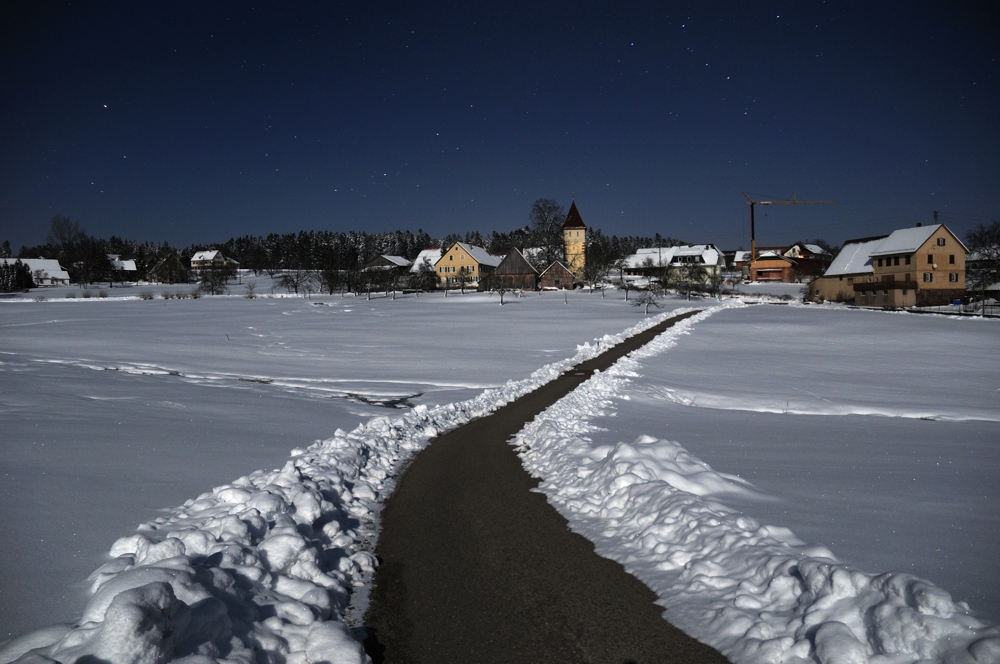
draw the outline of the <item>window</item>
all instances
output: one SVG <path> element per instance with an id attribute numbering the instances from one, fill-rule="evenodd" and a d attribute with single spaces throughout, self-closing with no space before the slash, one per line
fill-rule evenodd
<path id="1" fill-rule="evenodd" d="M 889 291 L 887 290 L 883 290 L 883 295 L 887 296 L 889 293 Z"/>
<path id="2" fill-rule="evenodd" d="M 877 260 L 877 266 L 882 267 L 883 265 L 882 259 L 880 258 L 878 259 Z"/>
<path id="3" fill-rule="evenodd" d="M 934 262 L 933 258 L 933 254 L 928 254 L 927 257 L 927 263 L 929 264 L 933 264 Z"/>
<path id="4" fill-rule="evenodd" d="M 454 255 L 450 255 L 449 258 L 450 261 L 453 261 L 454 259 Z"/>
<path id="5" fill-rule="evenodd" d="M 893 258 L 893 264 L 894 266 L 898 266 L 900 264 L 899 261 L 899 257 L 897 256 Z"/>
<path id="6" fill-rule="evenodd" d="M 932 273 L 923 273 L 923 281 L 926 282 L 932 282 Z"/>
<path id="7" fill-rule="evenodd" d="M 946 241 L 945 238 L 938 238 L 937 241 L 937 246 L 945 246 Z"/>
<path id="8" fill-rule="evenodd" d="M 907 295 L 908 291 L 907 289 L 902 289 L 902 295 Z"/>
<path id="9" fill-rule="evenodd" d="M 958 274 L 956 273 L 950 273 L 949 276 L 949 281 L 952 282 L 958 282 Z"/>
<path id="10" fill-rule="evenodd" d="M 843 275 L 839 276 L 839 280 L 842 281 L 843 281 L 843 276 L 841 276 Z"/>
<path id="11" fill-rule="evenodd" d="M 910 256 L 908 255 L 903 258 L 905 259 L 904 261 L 906 265 L 909 265 L 911 262 Z"/>
<path id="12" fill-rule="evenodd" d="M 955 255 L 949 255 L 949 264 L 955 264 Z"/>

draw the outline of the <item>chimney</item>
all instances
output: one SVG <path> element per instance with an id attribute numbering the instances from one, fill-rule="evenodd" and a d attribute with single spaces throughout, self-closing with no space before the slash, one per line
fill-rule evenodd
<path id="1" fill-rule="evenodd" d="M 917 222 L 916 224 L 916 228 L 917 226 L 918 228 L 922 226 L 922 223 L 921 222 Z"/>

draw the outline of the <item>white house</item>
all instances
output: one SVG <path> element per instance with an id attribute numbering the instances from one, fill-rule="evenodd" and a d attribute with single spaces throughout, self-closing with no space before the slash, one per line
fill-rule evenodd
<path id="1" fill-rule="evenodd" d="M 0 258 L 0 261 L 12 265 L 19 261 L 28 267 L 32 274 L 33 280 L 37 286 L 46 286 L 65 285 L 69 283 L 69 276 L 65 269 L 54 259 L 32 259 Z"/>

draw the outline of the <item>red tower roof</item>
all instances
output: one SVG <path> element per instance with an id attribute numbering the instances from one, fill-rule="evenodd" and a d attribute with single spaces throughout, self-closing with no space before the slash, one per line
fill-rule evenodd
<path id="1" fill-rule="evenodd" d="M 576 206 L 574 201 L 572 203 L 562 228 L 564 230 L 572 228 L 586 228 L 586 227 Z"/>

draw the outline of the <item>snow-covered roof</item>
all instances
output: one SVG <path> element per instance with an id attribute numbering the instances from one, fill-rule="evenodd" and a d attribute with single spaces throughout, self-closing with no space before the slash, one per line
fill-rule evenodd
<path id="1" fill-rule="evenodd" d="M 918 250 L 942 225 L 936 225 L 907 228 L 894 231 L 873 250 L 870 255 L 875 256 L 890 254 L 912 253 Z"/>
<path id="2" fill-rule="evenodd" d="M 456 243 L 469 254 L 477 263 L 494 267 L 498 265 L 502 259 L 502 257 L 493 256 L 484 249 L 474 245 L 470 245 L 460 242 Z"/>
<path id="3" fill-rule="evenodd" d="M 387 255 L 382 255 L 381 257 L 390 262 L 400 267 L 408 267 L 411 265 L 410 261 L 401 256 Z"/>
<path id="4" fill-rule="evenodd" d="M 799 246 L 801 246 L 809 251 L 814 254 L 821 255 L 828 253 L 823 248 L 817 245 L 813 244 L 803 244 Z"/>
<path id="5" fill-rule="evenodd" d="M 221 253 L 217 250 L 206 250 L 197 252 L 192 256 L 191 261 L 212 261 Z"/>
<path id="6" fill-rule="evenodd" d="M 824 276 L 834 276 L 871 273 L 873 271 L 870 257 L 873 250 L 881 244 L 887 237 L 883 236 L 875 238 L 856 241 L 849 241 L 845 243 L 824 274 Z"/>
<path id="7" fill-rule="evenodd" d="M 658 248 L 655 247 L 651 248 L 641 248 L 624 260 L 623 267 L 627 269 L 645 267 L 648 261 L 654 266 L 664 266 L 668 265 L 672 259 L 677 247 L 668 247 Z"/>
<path id="8" fill-rule="evenodd" d="M 410 273 L 418 273 L 425 262 L 432 268 L 440 259 L 442 255 L 442 249 L 425 249 L 420 252 L 410 268 Z"/>
<path id="9" fill-rule="evenodd" d="M 675 258 L 685 256 L 698 256 L 702 258 L 702 262 L 707 265 L 717 265 L 721 256 L 721 252 L 712 245 L 691 245 L 689 246 L 683 246 L 675 247 L 676 250 L 674 254 Z"/>
<path id="10" fill-rule="evenodd" d="M 734 262 L 749 262 L 751 258 L 750 256 L 751 252 L 749 251 L 739 250 L 735 252 L 734 258 Z"/>
<path id="11" fill-rule="evenodd" d="M 113 269 L 123 271 L 138 271 L 134 260 L 131 259 L 123 260 L 122 261 L 119 254 L 107 254 L 108 257 L 112 265 Z"/>
<path id="12" fill-rule="evenodd" d="M 41 270 L 43 280 L 69 280 L 69 276 L 65 269 L 54 259 L 36 259 L 0 258 L 1 261 L 7 264 L 12 265 L 18 261 L 27 266 L 33 275 Z"/>

